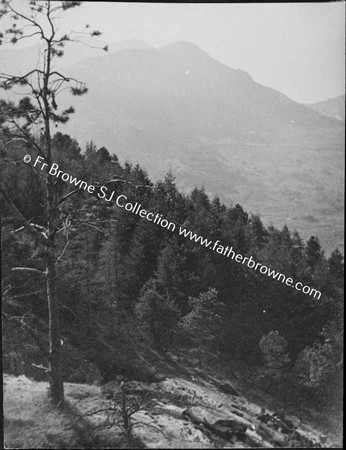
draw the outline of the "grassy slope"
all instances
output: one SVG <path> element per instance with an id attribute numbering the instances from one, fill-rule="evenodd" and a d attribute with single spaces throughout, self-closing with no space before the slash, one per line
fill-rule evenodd
<path id="1" fill-rule="evenodd" d="M 85 406 L 92 410 L 95 402 L 100 403 L 100 388 L 95 386 L 66 383 L 65 389 L 67 404 L 64 410 L 58 411 L 52 408 L 48 402 L 47 393 L 48 383 L 31 381 L 24 376 L 17 377 L 4 374 L 4 440 L 5 448 L 85 448 L 102 447 L 123 448 L 126 444 L 120 433 L 110 433 L 107 441 L 107 436 L 100 436 L 96 439 L 91 430 L 91 423 L 80 414 L 76 406 L 80 400 L 87 399 Z"/>

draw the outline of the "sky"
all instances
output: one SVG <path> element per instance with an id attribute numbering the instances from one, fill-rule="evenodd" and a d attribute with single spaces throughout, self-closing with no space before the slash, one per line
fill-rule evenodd
<path id="1" fill-rule="evenodd" d="M 84 1 L 82 7 L 69 10 L 66 14 L 62 28 L 71 29 L 81 29 L 86 22 L 103 32 L 103 40 L 110 43 L 126 39 L 136 38 L 142 40 L 155 47 L 161 46 L 179 40 L 194 42 L 211 56 L 230 67 L 248 72 L 255 81 L 278 90 L 294 100 L 304 103 L 311 103 L 327 99 L 344 93 L 345 79 L 345 2 L 310 3 L 226 4 L 208 4 L 130 3 L 92 2 Z"/>

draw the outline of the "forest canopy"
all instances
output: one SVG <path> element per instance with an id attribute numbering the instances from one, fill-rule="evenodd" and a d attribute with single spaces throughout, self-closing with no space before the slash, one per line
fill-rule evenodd
<path id="1" fill-rule="evenodd" d="M 99 376 L 106 380 L 112 379 L 116 373 L 131 374 L 135 369 L 136 356 L 128 358 L 129 348 L 134 356 L 150 347 L 160 352 L 174 352 L 177 348 L 197 349 L 202 362 L 211 351 L 228 360 L 238 360 L 254 366 L 262 365 L 264 377 L 274 386 L 278 379 L 287 391 L 287 383 L 299 388 L 318 401 L 325 402 L 336 389 L 341 371 L 343 256 L 337 249 L 326 259 L 317 237 L 312 236 L 305 244 L 296 231 L 264 226 L 259 216 L 249 215 L 239 204 L 232 206 L 223 205 L 217 197 L 210 198 L 202 188 L 196 188 L 188 195 L 179 192 L 171 172 L 161 181 L 154 183 L 140 166 L 128 163 L 120 164 L 117 157 L 103 147 L 99 149 L 91 141 L 83 153 L 76 140 L 59 132 L 52 139 L 53 158 L 63 170 L 90 184 L 101 186 L 112 180 L 119 180 L 108 186 L 118 194 L 136 200 L 141 206 L 214 241 L 227 242 L 236 250 L 324 292 L 320 300 L 314 299 L 206 249 L 176 232 L 172 232 L 117 206 L 115 200 L 108 202 L 82 189 L 61 205 L 56 250 L 57 290 L 59 294 L 64 380 L 87 381 Z M 44 284 L 41 276 L 43 247 L 23 230 L 12 206 L 3 199 L 2 243 L 4 300 L 4 369 L 13 373 L 23 373 L 38 378 L 45 376 L 32 365 L 46 365 L 47 319 Z M 9 149 L 2 148 L 2 177 L 14 205 L 22 211 L 28 221 L 44 226 L 43 212 L 44 202 L 42 180 L 23 159 L 27 151 L 20 142 Z M 55 185 L 61 198 L 72 192 L 69 183 L 57 178 Z M 38 273 L 19 273 L 11 268 L 30 265 Z"/>

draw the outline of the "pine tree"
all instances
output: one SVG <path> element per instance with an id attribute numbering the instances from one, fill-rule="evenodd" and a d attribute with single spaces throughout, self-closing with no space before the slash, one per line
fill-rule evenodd
<path id="1" fill-rule="evenodd" d="M 318 263 L 322 260 L 323 256 L 323 251 L 321 248 L 318 238 L 314 236 L 311 236 L 311 237 L 307 242 L 305 250 L 305 256 L 307 264 L 312 270 L 314 270 Z"/>
<path id="2" fill-rule="evenodd" d="M 0 81 L 2 89 L 29 93 L 22 97 L 17 104 L 1 102 L 3 117 L 1 124 L 7 146 L 13 141 L 20 140 L 25 143 L 27 150 L 31 151 L 51 168 L 53 162 L 52 125 L 65 124 L 74 110 L 72 106 L 60 112 L 57 103 L 57 97 L 62 90 L 69 86 L 72 95 L 82 95 L 87 92 L 87 87 L 81 82 L 68 77 L 53 68 L 53 62 L 64 55 L 65 44 L 75 41 L 71 34 L 60 34 L 57 25 L 58 16 L 70 9 L 79 6 L 82 2 L 74 1 L 61 1 L 57 2 L 32 0 L 24 5 L 14 4 L 8 0 L 2 0 L 0 18 L 8 18 L 11 23 L 2 36 L 2 44 L 10 43 L 15 44 L 22 40 L 37 36 L 42 44 L 38 56 L 39 62 L 23 75 L 0 73 Z M 2 187 L 1 190 L 6 200 L 21 219 L 26 230 L 38 239 L 44 248 L 45 269 L 42 273 L 46 280 L 46 290 L 49 314 L 49 334 L 50 348 L 49 355 L 50 393 L 52 404 L 57 405 L 64 403 L 64 395 L 61 368 L 60 309 L 56 286 L 56 264 L 58 259 L 55 248 L 57 231 L 61 226 L 57 203 L 63 200 L 58 198 L 54 183 L 54 176 L 46 172 L 44 176 L 46 205 L 45 203 L 45 225 L 35 224 L 29 221 L 16 206 Z M 99 35 L 99 32 L 89 32 L 90 36 Z M 32 268 L 19 268 L 23 270 L 32 270 Z M 70 222 L 66 218 L 65 227 Z"/>
<path id="3" fill-rule="evenodd" d="M 266 243 L 268 237 L 268 233 L 264 227 L 263 224 L 258 215 L 252 215 L 249 220 L 247 228 L 248 235 L 250 243 L 250 251 L 255 255 L 261 250 Z"/>
<path id="4" fill-rule="evenodd" d="M 336 248 L 331 254 L 331 255 L 328 260 L 329 268 L 330 272 L 332 276 L 338 279 L 343 279 L 344 275 L 344 264 L 343 262 L 344 258 L 340 251 Z"/>
<path id="5" fill-rule="evenodd" d="M 201 364 L 203 352 L 217 349 L 217 344 L 221 339 L 221 331 L 223 327 L 224 305 L 218 300 L 217 291 L 211 287 L 207 292 L 201 293 L 198 298 L 190 298 L 189 303 L 191 310 L 189 313 L 182 318 L 181 323 L 182 332 L 186 335 L 191 342 L 194 348 L 198 349 L 200 356 L 200 362 Z"/>
<path id="6" fill-rule="evenodd" d="M 173 300 L 167 295 L 162 292 L 156 280 L 151 280 L 144 286 L 143 291 L 136 306 L 136 316 L 139 324 L 152 341 L 157 350 L 161 351 L 165 351 L 174 343 L 176 330 L 176 326 L 179 316 L 179 312 Z"/>

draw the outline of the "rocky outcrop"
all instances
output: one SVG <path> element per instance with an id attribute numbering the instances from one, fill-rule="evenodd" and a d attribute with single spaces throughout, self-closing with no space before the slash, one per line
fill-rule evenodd
<path id="1" fill-rule="evenodd" d="M 289 447 L 312 448 L 329 447 L 332 443 L 326 437 L 301 422 L 295 417 L 287 416 L 283 410 L 271 411 L 248 401 L 228 382 L 219 378 L 206 376 L 202 378 L 197 376 L 183 378 L 171 377 L 159 382 L 149 383 L 134 381 L 125 381 L 123 386 L 129 402 L 134 399 L 145 399 L 140 409 L 132 417 L 133 436 L 142 447 L 155 448 L 283 448 Z M 121 399 L 120 383 L 125 379 L 119 379 L 102 386 L 101 391 L 105 397 L 116 402 Z"/>
<path id="2" fill-rule="evenodd" d="M 227 414 L 217 409 L 197 406 L 189 408 L 184 411 L 184 416 L 189 418 L 194 424 L 203 426 L 208 430 L 223 438 L 243 437 L 248 428 L 252 428 L 252 424 L 241 418 L 231 414 Z"/>

